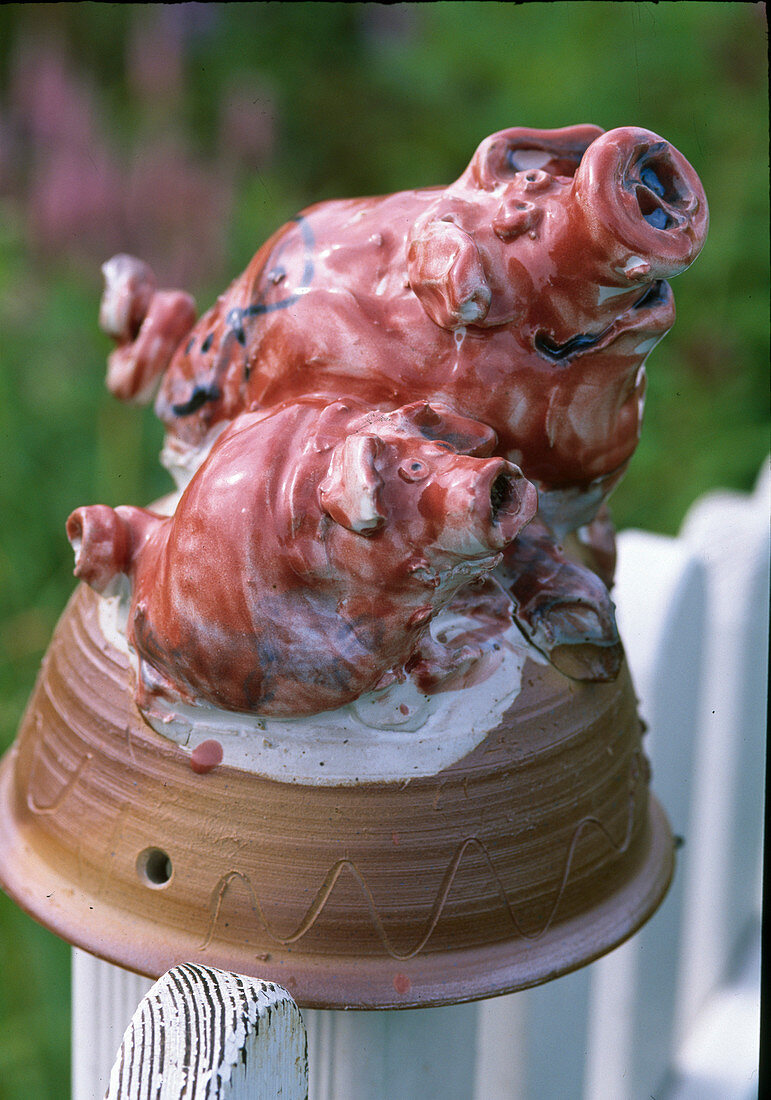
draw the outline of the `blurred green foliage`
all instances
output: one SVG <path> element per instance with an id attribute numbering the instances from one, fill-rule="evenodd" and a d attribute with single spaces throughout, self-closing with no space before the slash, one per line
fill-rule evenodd
<path id="1" fill-rule="evenodd" d="M 768 235 L 766 26 L 763 5 L 729 3 L 533 3 L 525 5 L 468 2 L 386 6 L 373 4 L 3 5 L 0 14 L 0 751 L 11 741 L 47 641 L 73 583 L 63 522 L 73 507 L 86 502 L 143 503 L 161 494 L 169 483 L 156 461 L 162 434 L 150 411 L 118 406 L 102 388 L 108 341 L 97 331 L 99 236 L 60 213 L 50 242 L 33 218 L 45 132 L 24 121 L 19 89 L 21 55 L 33 74 L 54 42 L 87 94 L 105 144 L 105 154 L 126 175 L 153 142 L 169 141 L 227 196 L 220 215 L 169 196 L 163 208 L 163 178 L 147 205 L 150 244 L 166 242 L 164 217 L 176 220 L 167 238 L 176 248 L 182 235 L 197 301 L 203 308 L 242 268 L 260 243 L 296 210 L 319 199 L 448 182 L 459 174 L 482 136 L 510 125 L 639 124 L 662 134 L 680 148 L 700 173 L 710 202 L 712 231 L 700 260 L 675 285 L 679 322 L 649 362 L 650 389 L 642 441 L 613 503 L 617 524 L 675 533 L 691 501 L 714 486 L 750 489 L 768 449 Z M 0 898 L 0 1100 L 63 1097 L 68 1073 L 68 949 Z M 238 95 L 255 109 L 240 151 L 223 130 L 229 100 Z M 118 225 L 120 250 L 135 251 L 144 226 L 136 212 Z M 227 245 L 222 253 L 196 248 L 207 232 Z M 81 168 L 84 184 L 91 173 L 87 148 Z"/>

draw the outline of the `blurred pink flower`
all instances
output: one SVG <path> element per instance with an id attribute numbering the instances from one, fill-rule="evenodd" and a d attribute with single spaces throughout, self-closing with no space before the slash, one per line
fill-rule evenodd
<path id="1" fill-rule="evenodd" d="M 146 109 L 153 113 L 171 114 L 182 99 L 184 83 L 184 67 L 182 29 L 179 21 L 164 18 L 164 5 L 149 5 L 136 11 L 126 48 L 126 72 L 129 88 L 138 101 L 143 103 Z"/>
<path id="2" fill-rule="evenodd" d="M 254 81 L 247 84 L 242 81 L 231 86 L 224 94 L 220 114 L 220 154 L 223 160 L 231 160 L 246 168 L 260 170 L 268 165 L 273 155 L 276 125 L 276 111 L 274 98 L 266 87 Z"/>
<path id="3" fill-rule="evenodd" d="M 50 252 L 88 259 L 95 255 L 109 254 L 121 246 L 122 226 L 115 202 L 121 187 L 120 174 L 104 148 L 94 146 L 84 155 L 76 149 L 61 146 L 38 152 L 28 187 L 27 213 L 30 232 L 37 251 L 43 254 Z"/>
<path id="4" fill-rule="evenodd" d="M 232 207 L 232 182 L 230 176 L 216 166 L 206 166 L 191 159 L 178 141 L 167 138 L 157 140 L 135 155 L 129 167 L 121 197 L 126 223 L 126 235 L 132 246 L 126 249 L 146 260 L 165 283 L 186 287 L 217 274 L 223 268 L 225 229 Z"/>
<path id="5" fill-rule="evenodd" d="M 239 86 L 222 106 L 224 142 L 229 153 L 216 162 L 194 158 L 188 150 L 178 108 L 184 96 L 184 50 L 191 31 L 186 22 L 206 23 L 198 5 L 182 5 L 172 18 L 162 5 L 138 8 L 126 51 L 126 74 L 138 113 L 138 136 L 128 150 L 121 153 L 112 142 L 94 81 L 74 68 L 63 41 L 28 24 L 15 49 L 0 143 L 0 188 L 20 200 L 26 219 L 30 244 L 41 261 L 60 258 L 83 267 L 97 277 L 101 263 L 118 250 L 146 258 L 166 285 L 195 286 L 221 278 L 226 230 L 233 202 L 235 176 L 240 164 L 263 165 L 271 154 L 273 139 L 273 103 L 259 85 Z"/>
<path id="6" fill-rule="evenodd" d="M 21 40 L 13 61 L 10 83 L 10 112 L 20 129 L 22 138 L 37 150 L 65 147 L 84 153 L 92 146 L 99 130 L 98 112 L 93 88 L 75 74 L 68 63 L 63 45 L 59 40 L 44 33 L 39 36 L 29 32 Z"/>

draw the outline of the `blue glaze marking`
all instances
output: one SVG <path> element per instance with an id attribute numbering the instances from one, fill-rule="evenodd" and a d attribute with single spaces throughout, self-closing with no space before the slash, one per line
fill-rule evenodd
<path id="1" fill-rule="evenodd" d="M 652 212 L 643 215 L 645 221 L 656 229 L 662 230 L 667 228 L 671 221 L 668 215 L 661 207 L 657 207 Z"/>
<path id="2" fill-rule="evenodd" d="M 172 410 L 176 416 L 185 416 L 190 415 L 197 411 L 208 402 L 217 400 L 221 395 L 219 388 L 215 382 L 211 382 L 206 385 L 196 384 L 189 398 L 184 402 L 173 404 Z"/>
<path id="3" fill-rule="evenodd" d="M 243 321 L 291 307 L 311 285 L 315 272 L 313 253 L 315 242 L 314 234 L 305 217 L 297 214 L 292 220 L 300 230 L 304 248 L 304 264 L 300 285 L 295 293 L 279 301 L 265 302 L 264 298 L 269 288 L 263 287 L 257 301 L 245 307 L 232 307 L 225 318 L 226 333 L 221 342 L 221 352 L 219 360 L 213 368 L 211 380 L 207 383 L 196 382 L 190 395 L 186 400 L 172 405 L 172 412 L 179 417 L 191 415 L 200 410 L 204 404 L 218 400 L 222 394 L 218 382 L 229 365 L 229 356 L 224 353 L 228 337 L 233 337 L 241 347 L 246 348 L 247 336 Z M 209 333 L 201 345 L 202 353 L 209 352 L 215 334 Z M 248 380 L 251 368 L 246 356 L 244 362 L 244 378 Z M 286 243 L 282 241 L 273 257 L 274 261 L 278 259 Z M 272 274 L 279 270 L 273 265 Z"/>
<path id="4" fill-rule="evenodd" d="M 665 190 L 664 186 L 654 170 L 650 165 L 646 165 L 640 172 L 640 178 L 643 184 L 656 195 L 662 199 L 665 195 Z"/>

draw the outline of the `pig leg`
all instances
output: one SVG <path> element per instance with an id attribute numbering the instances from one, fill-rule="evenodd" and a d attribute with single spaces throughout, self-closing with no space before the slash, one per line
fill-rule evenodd
<path id="1" fill-rule="evenodd" d="M 74 574 L 102 595 L 112 595 L 118 591 L 120 577 L 126 574 L 129 567 L 129 553 L 130 541 L 128 528 L 121 518 L 113 509 L 103 505 L 94 505 L 77 509 L 69 516 L 66 526 L 67 535 L 75 554 Z"/>
<path id="2" fill-rule="evenodd" d="M 462 644 L 457 646 L 447 645 L 436 641 L 428 634 L 423 640 L 419 649 L 406 665 L 407 670 L 411 673 L 416 684 L 423 693 L 430 695 L 442 690 L 445 683 L 451 679 L 455 680 L 466 675 L 483 656 L 482 648 L 476 645 Z"/>
<path id="3" fill-rule="evenodd" d="M 172 705 L 182 703 L 193 704 L 197 701 L 194 694 L 186 689 L 183 684 L 149 661 L 139 652 L 137 681 L 135 691 L 135 700 L 140 711 L 147 716 L 163 719 L 170 710 L 156 706 L 159 700 Z M 136 645 L 133 638 L 131 643 Z"/>
<path id="4" fill-rule="evenodd" d="M 607 504 L 603 502 L 592 522 L 578 528 L 574 535 L 568 537 L 568 546 L 575 539 L 576 552 L 580 560 L 599 576 L 609 590 L 613 587 L 616 564 L 616 537 L 615 528 Z"/>
<path id="5" fill-rule="evenodd" d="M 566 557 L 543 522 L 536 518 L 504 552 L 504 560 L 498 571 L 498 579 L 512 598 L 514 620 L 531 643 L 548 657 L 555 668 L 573 679 L 604 682 L 614 680 L 619 672 L 624 654 L 616 627 L 613 604 L 607 587 L 591 569 Z"/>

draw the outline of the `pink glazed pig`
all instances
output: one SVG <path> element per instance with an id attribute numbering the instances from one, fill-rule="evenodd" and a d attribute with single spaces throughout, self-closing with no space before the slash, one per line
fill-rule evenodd
<path id="1" fill-rule="evenodd" d="M 132 584 L 128 639 L 140 658 L 138 701 L 142 707 L 154 693 L 189 701 L 204 700 L 227 709 L 271 715 L 306 715 L 337 707 L 403 676 L 405 664 L 420 665 L 422 687 L 451 673 L 456 663 L 473 660 L 473 653 L 446 651 L 428 635 L 429 622 L 460 587 L 493 571 L 506 547 L 536 512 L 536 490 L 507 459 L 487 456 L 496 443 L 494 432 L 435 403 L 417 402 L 389 413 L 369 412 L 359 400 L 304 399 L 264 413 L 242 414 L 221 436 L 183 494 L 173 516 L 165 518 L 139 508 L 92 506 L 75 510 L 66 527 L 76 551 L 76 574 L 103 593 L 124 573 Z"/>

